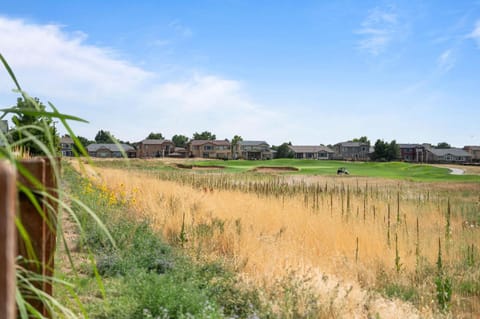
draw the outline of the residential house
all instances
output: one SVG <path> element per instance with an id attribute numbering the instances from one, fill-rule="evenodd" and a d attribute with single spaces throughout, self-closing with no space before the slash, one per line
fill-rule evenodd
<path id="1" fill-rule="evenodd" d="M 288 147 L 295 154 L 295 158 L 300 159 L 306 159 L 325 160 L 332 159 L 335 152 L 331 149 L 326 146 L 322 145 L 314 146 L 300 146 L 292 145 Z"/>
<path id="2" fill-rule="evenodd" d="M 145 139 L 137 144 L 137 157 L 140 158 L 166 157 L 167 156 L 174 152 L 175 146 L 173 142 L 169 140 L 161 139 Z"/>
<path id="3" fill-rule="evenodd" d="M 398 144 L 400 151 L 401 158 L 403 161 L 410 162 L 425 162 L 425 148 L 423 145 L 419 144 Z"/>
<path id="4" fill-rule="evenodd" d="M 73 152 L 74 143 L 73 139 L 68 136 L 62 136 L 60 140 L 61 154 L 62 156 L 66 156 L 70 157 L 74 155 Z"/>
<path id="5" fill-rule="evenodd" d="M 464 146 L 464 148 L 463 149 L 468 152 L 468 153 L 472 155 L 472 161 L 475 162 L 480 162 L 480 146 Z"/>
<path id="6" fill-rule="evenodd" d="M 455 148 L 444 149 L 430 148 L 426 147 L 426 162 L 431 163 L 456 163 L 460 164 L 472 162 L 472 155 L 463 149 Z"/>
<path id="7" fill-rule="evenodd" d="M 360 160 L 364 161 L 369 159 L 370 146 L 369 143 L 361 142 L 355 142 L 350 141 L 346 142 L 339 143 L 334 145 L 334 148 L 337 158 L 345 160 Z"/>
<path id="8" fill-rule="evenodd" d="M 125 144 L 91 144 L 87 146 L 88 153 L 91 157 L 108 158 L 119 158 L 123 157 L 122 151 L 128 156 L 126 157 L 132 158 L 136 157 L 136 150 L 132 146 Z"/>
<path id="9" fill-rule="evenodd" d="M 247 140 L 245 141 L 239 141 L 234 152 L 233 158 L 235 159 L 239 158 L 249 160 L 269 160 L 273 158 L 273 154 L 268 143 L 264 141 L 257 141 Z"/>
<path id="10" fill-rule="evenodd" d="M 190 157 L 214 158 L 221 159 L 230 159 L 231 157 L 230 142 L 227 140 L 193 140 L 187 143 L 187 152 Z"/>

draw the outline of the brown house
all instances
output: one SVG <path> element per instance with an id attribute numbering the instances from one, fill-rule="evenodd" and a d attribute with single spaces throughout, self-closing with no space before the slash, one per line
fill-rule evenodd
<path id="1" fill-rule="evenodd" d="M 398 144 L 400 151 L 401 158 L 403 161 L 410 162 L 425 162 L 426 160 L 426 153 L 425 148 L 423 145 L 419 144 Z"/>
<path id="2" fill-rule="evenodd" d="M 230 142 L 227 140 L 191 140 L 187 145 L 187 152 L 190 157 L 215 158 L 218 159 L 230 159 L 231 157 Z"/>
<path id="3" fill-rule="evenodd" d="M 359 160 L 364 161 L 369 160 L 370 147 L 369 143 L 347 141 L 349 142 L 345 142 L 339 143 L 334 145 L 335 154 L 338 159 L 349 160 Z"/>
<path id="4" fill-rule="evenodd" d="M 138 143 L 137 148 L 137 158 L 145 158 L 164 157 L 168 156 L 175 151 L 175 146 L 173 142 L 169 140 L 150 139 L 146 139 Z"/>

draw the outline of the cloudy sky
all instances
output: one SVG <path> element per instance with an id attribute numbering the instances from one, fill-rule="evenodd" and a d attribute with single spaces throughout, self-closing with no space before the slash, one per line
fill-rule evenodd
<path id="1" fill-rule="evenodd" d="M 63 112 L 85 118 L 90 124 L 71 123 L 77 134 L 93 139 L 98 129 L 108 130 L 121 140 L 137 141 L 146 137 L 149 132 L 161 132 L 168 138 L 175 134 L 191 135 L 208 129 L 222 139 L 240 135 L 245 139 L 267 140 L 271 145 L 289 141 L 295 144 L 330 144 L 366 135 L 373 141 L 380 139 L 402 142 L 448 142 L 457 146 L 480 144 L 480 1 L 433 0 L 429 1 L 249 1 L 245 0 L 171 1 L 142 0 L 132 1 L 27 1 L 4 1 L 0 7 L 0 52 L 9 62 L 24 89 L 31 95 L 54 104 Z M 6 72 L 0 69 L 0 107 L 12 106 L 17 98 Z"/>

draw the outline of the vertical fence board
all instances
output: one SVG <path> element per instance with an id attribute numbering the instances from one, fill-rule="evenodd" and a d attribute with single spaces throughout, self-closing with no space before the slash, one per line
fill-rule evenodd
<path id="1" fill-rule="evenodd" d="M 0 250 L 0 318 L 9 319 L 15 318 L 15 251 L 16 253 L 15 223 L 16 183 L 15 173 L 11 165 L 4 162 L 0 162 Z"/>
<path id="2" fill-rule="evenodd" d="M 17 214 L 30 239 L 32 246 L 34 255 L 33 257 L 26 243 L 20 235 L 18 237 L 18 254 L 24 257 L 28 262 L 23 261 L 22 266 L 31 271 L 43 276 L 45 275 L 45 252 L 46 240 L 45 236 L 46 232 L 46 224 L 45 219 L 42 215 L 46 210 L 42 196 L 35 195 L 41 209 L 40 213 L 25 194 L 19 193 L 19 199 L 18 210 Z M 26 170 L 41 184 L 45 186 L 45 161 L 41 159 L 22 160 L 20 164 Z M 19 183 L 27 187 L 32 191 L 39 190 L 38 186 L 30 180 L 19 171 L 17 176 Z M 36 298 L 33 297 L 26 300 L 42 314 L 46 313 L 46 308 L 42 302 Z M 39 289 L 43 290 L 43 282 L 35 282 L 35 286 Z"/>
<path id="3" fill-rule="evenodd" d="M 46 216 L 47 217 L 47 221 L 45 229 L 46 233 L 45 234 L 46 241 L 45 242 L 45 275 L 48 277 L 52 277 L 54 273 L 54 259 L 56 244 L 56 236 L 58 208 L 58 203 L 53 199 L 48 199 L 47 201 L 49 205 Z M 60 160 L 57 158 L 53 164 L 49 159 L 45 159 L 45 185 L 50 196 L 54 198 L 58 199 L 57 179 L 55 173 L 55 167 L 60 171 Z M 45 280 L 43 289 L 48 295 L 53 295 L 53 288 L 51 280 Z"/>

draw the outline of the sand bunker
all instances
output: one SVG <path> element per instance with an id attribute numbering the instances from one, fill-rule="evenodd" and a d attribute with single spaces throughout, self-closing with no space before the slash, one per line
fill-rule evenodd
<path id="1" fill-rule="evenodd" d="M 285 167 L 265 166 L 261 166 L 253 169 L 252 171 L 256 172 L 265 173 L 275 173 L 288 172 L 299 171 L 299 169 L 295 167 Z"/>

